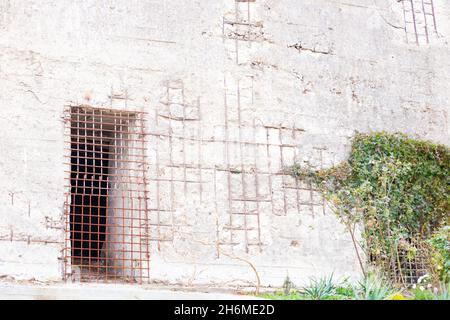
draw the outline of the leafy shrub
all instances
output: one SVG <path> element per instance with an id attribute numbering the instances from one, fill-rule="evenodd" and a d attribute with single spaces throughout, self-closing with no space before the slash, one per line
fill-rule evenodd
<path id="1" fill-rule="evenodd" d="M 450 282 L 450 226 L 446 226 L 435 232 L 429 241 L 432 247 L 432 261 L 440 280 L 444 282 Z"/>
<path id="2" fill-rule="evenodd" d="M 434 144 L 430 142 L 411 139 L 402 134 L 390 134 L 383 132 L 370 134 L 357 134 L 353 142 L 350 156 L 348 160 L 332 168 L 316 171 L 296 165 L 291 168 L 292 175 L 300 179 L 312 182 L 322 190 L 327 199 L 334 207 L 337 214 L 348 227 L 361 222 L 365 227 L 363 231 L 367 256 L 386 269 L 397 264 L 399 252 L 405 253 L 410 260 L 417 254 L 417 249 L 412 243 L 426 239 L 436 230 L 442 226 L 449 224 L 450 198 L 450 186 L 448 174 L 450 170 L 450 149 L 443 145 Z"/>

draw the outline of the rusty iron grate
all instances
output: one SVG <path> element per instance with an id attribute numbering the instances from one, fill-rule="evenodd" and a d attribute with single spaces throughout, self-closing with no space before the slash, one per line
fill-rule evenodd
<path id="1" fill-rule="evenodd" d="M 403 249 L 398 249 L 395 261 L 391 261 L 390 267 L 391 271 L 391 278 L 394 282 L 403 284 L 407 287 L 411 287 L 418 282 L 419 278 L 431 272 L 431 264 L 430 249 L 428 245 L 422 241 L 411 242 L 409 250 Z"/>
<path id="2" fill-rule="evenodd" d="M 100 281 L 143 282 L 149 279 L 149 256 L 146 178 L 145 131 L 144 113 L 97 108 L 86 106 L 68 106 L 65 113 L 67 153 L 65 157 L 67 189 L 65 205 L 66 234 L 64 279 L 86 281 Z"/>
<path id="3" fill-rule="evenodd" d="M 401 0 L 403 8 L 404 20 L 404 27 L 406 35 L 406 41 L 409 43 L 415 43 L 418 45 L 429 44 L 432 38 L 437 37 L 438 33 L 436 23 L 435 6 L 432 0 Z"/>

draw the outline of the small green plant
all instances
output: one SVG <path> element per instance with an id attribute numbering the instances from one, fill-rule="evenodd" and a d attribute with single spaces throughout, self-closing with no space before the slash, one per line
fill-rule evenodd
<path id="1" fill-rule="evenodd" d="M 389 298 L 394 292 L 392 285 L 383 277 L 378 274 L 374 272 L 370 272 L 361 280 L 360 280 L 354 289 L 355 295 L 356 300 L 384 300 Z"/>
<path id="2" fill-rule="evenodd" d="M 355 292 L 353 287 L 349 282 L 348 284 L 348 280 L 344 280 L 341 284 L 337 285 L 336 290 L 336 296 L 340 297 L 342 299 L 353 299 L 355 296 Z"/>
<path id="3" fill-rule="evenodd" d="M 439 292 L 435 295 L 436 300 L 450 300 L 450 282 L 446 283 L 441 283 Z"/>
<path id="4" fill-rule="evenodd" d="M 435 299 L 435 295 L 430 290 L 426 289 L 422 289 L 418 287 L 417 287 L 412 291 L 414 299 L 415 300 L 433 300 Z"/>
<path id="5" fill-rule="evenodd" d="M 336 286 L 333 281 L 333 274 L 329 277 L 323 277 L 318 279 L 312 278 L 311 282 L 308 286 L 302 287 L 301 291 L 305 298 L 309 300 L 325 300 L 329 299 L 336 294 Z"/>
<path id="6" fill-rule="evenodd" d="M 283 284 L 283 292 L 286 296 L 290 294 L 291 292 L 295 287 L 294 283 L 291 280 L 288 275 L 287 275 Z"/>

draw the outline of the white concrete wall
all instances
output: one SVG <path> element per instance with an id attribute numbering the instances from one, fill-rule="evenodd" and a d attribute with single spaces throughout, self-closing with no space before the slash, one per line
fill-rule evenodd
<path id="1" fill-rule="evenodd" d="M 61 260 L 64 243 L 63 216 L 64 194 L 68 184 L 65 164 L 68 145 L 64 140 L 63 105 L 77 104 L 148 111 L 149 201 L 150 215 L 151 277 L 153 281 L 199 285 L 237 286 L 254 284 L 255 276 L 247 261 L 257 268 L 263 285 L 280 286 L 287 273 L 298 285 L 313 275 L 331 274 L 358 277 L 360 272 L 350 238 L 331 212 L 324 207 L 320 195 L 281 173 L 283 167 L 298 162 L 327 167 L 346 158 L 354 131 L 401 131 L 417 137 L 449 144 L 448 118 L 450 95 L 449 67 L 450 3 L 446 0 L 434 0 L 437 34 L 430 31 L 429 44 L 421 36 L 417 46 L 409 25 L 405 34 L 402 3 L 392 0 L 256 0 L 252 2 L 229 0 L 130 1 L 0 0 L 0 274 L 22 279 L 61 280 Z M 116 95 L 128 96 L 127 100 L 110 98 Z"/>

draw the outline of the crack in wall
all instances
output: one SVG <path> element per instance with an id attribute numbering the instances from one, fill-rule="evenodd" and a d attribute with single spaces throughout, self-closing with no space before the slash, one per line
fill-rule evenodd
<path id="1" fill-rule="evenodd" d="M 327 50 L 322 50 L 314 48 L 309 48 L 304 46 L 300 43 L 296 43 L 294 44 L 286 46 L 289 48 L 293 48 L 299 51 L 300 52 L 304 51 L 308 51 L 312 53 L 322 54 L 325 55 L 329 55 L 327 54 L 333 55 L 333 51 L 331 48 Z"/>

